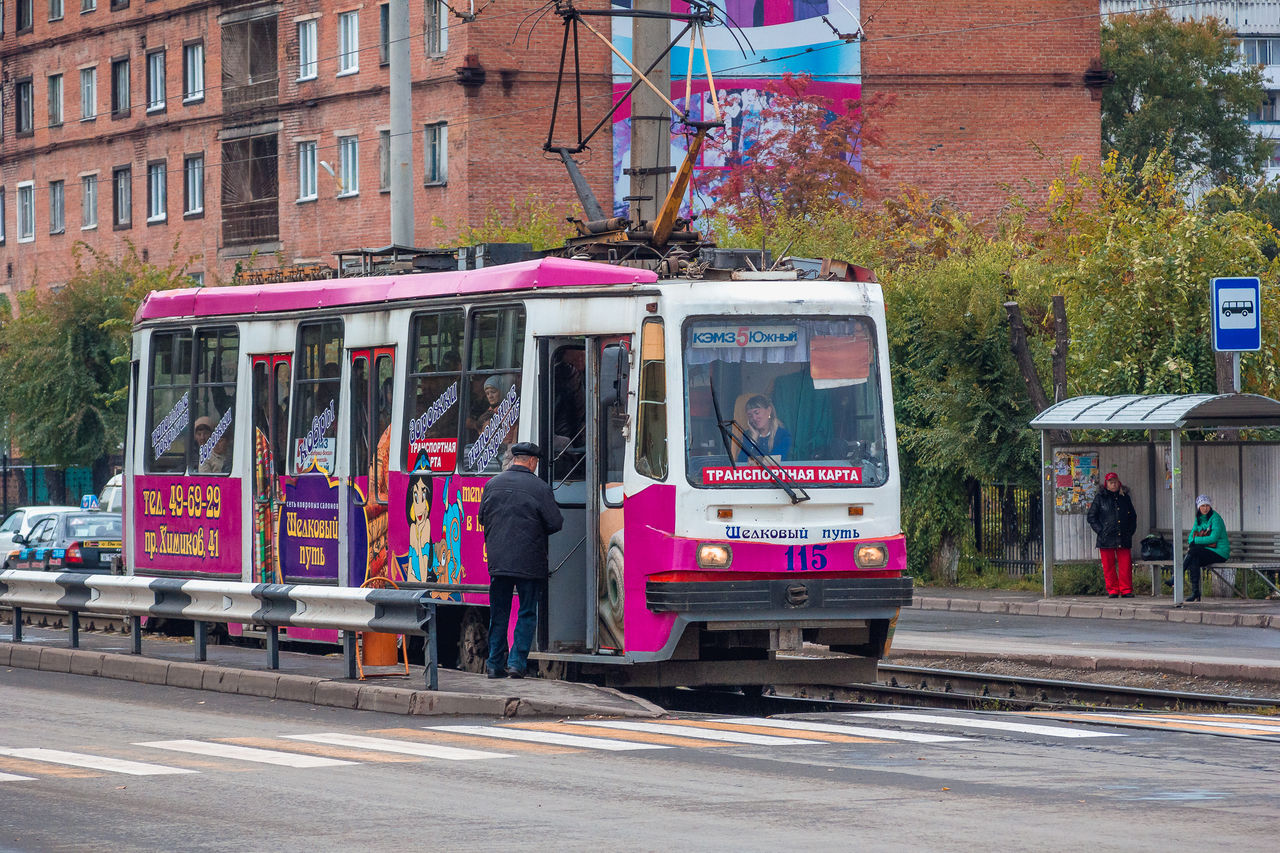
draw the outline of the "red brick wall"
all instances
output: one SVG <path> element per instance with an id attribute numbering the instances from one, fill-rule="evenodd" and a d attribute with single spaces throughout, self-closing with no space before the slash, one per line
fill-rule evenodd
<path id="1" fill-rule="evenodd" d="M 1014 0 L 934 0 L 928 3 L 863 4 L 864 13 L 876 12 L 867 25 L 862 54 L 864 93 L 889 95 L 893 102 L 880 116 L 886 144 L 870 156 L 885 170 L 872 181 L 875 191 L 894 194 L 902 185 L 918 186 L 980 216 L 989 216 L 1006 204 L 1007 188 L 1042 202 L 1045 186 L 1079 156 L 1085 165 L 1096 165 L 1100 156 L 1100 107 L 1084 84 L 1082 75 L 1099 55 L 1099 7 L 1096 0 L 1042 0 L 1033 4 Z"/>

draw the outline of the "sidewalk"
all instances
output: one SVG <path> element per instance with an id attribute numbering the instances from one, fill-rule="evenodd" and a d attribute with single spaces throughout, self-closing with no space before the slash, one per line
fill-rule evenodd
<path id="1" fill-rule="evenodd" d="M 104 677 L 143 683 L 264 697 L 320 705 L 412 715 L 468 715 L 498 717 L 535 716 L 576 716 L 657 717 L 665 711 L 648 701 L 609 688 L 536 678 L 499 679 L 443 668 L 439 670 L 439 691 L 424 690 L 424 668 L 410 665 L 410 676 L 400 675 L 370 677 L 363 681 L 345 679 L 342 654 L 320 655 L 280 651 L 280 670 L 269 670 L 266 650 L 228 645 L 208 645 L 206 662 L 195 662 L 191 640 L 144 635 L 141 657 L 129 654 L 129 636 L 81 631 L 79 649 L 68 649 L 69 631 L 23 626 L 23 643 L 12 643 L 12 623 L 0 623 L 0 666 Z M 386 672 L 392 668 L 378 667 L 375 671 Z"/>

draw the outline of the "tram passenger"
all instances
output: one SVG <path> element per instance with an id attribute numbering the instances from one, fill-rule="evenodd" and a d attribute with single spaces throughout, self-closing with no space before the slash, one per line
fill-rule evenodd
<path id="1" fill-rule="evenodd" d="M 528 655 L 535 630 L 539 604 L 548 578 L 548 537 L 562 528 L 563 519 L 550 487 L 536 475 L 541 449 L 532 442 L 520 442 L 511 448 L 512 462 L 507 470 L 489 480 L 482 493 L 479 518 L 483 530 L 490 578 L 489 654 L 485 669 L 489 678 L 524 678 L 528 667 Z M 520 598 L 513 643 L 508 650 L 507 638 L 513 590 Z"/>
<path id="2" fill-rule="evenodd" d="M 778 460 L 785 460 L 790 453 L 792 441 L 791 434 L 777 417 L 773 402 L 764 394 L 756 394 L 747 401 L 745 412 L 747 420 L 746 434 L 758 449 L 766 455 Z M 746 448 L 742 448 L 738 451 L 738 462 L 746 462 L 749 458 Z"/>
<path id="3" fill-rule="evenodd" d="M 224 432 L 206 454 L 204 447 L 210 442 L 213 426 L 213 420 L 206 415 L 196 419 L 194 426 L 195 439 L 199 452 L 198 472 L 203 473 L 224 473 L 230 470 L 229 439 L 227 433 L 231 431 Z"/>
<path id="4" fill-rule="evenodd" d="M 474 431 L 473 438 L 477 438 L 482 434 L 489 423 L 498 413 L 504 399 L 514 383 L 509 377 L 502 375 L 492 375 L 485 380 L 482 389 L 483 397 L 482 404 L 484 408 L 468 421 L 468 426 Z M 513 422 L 500 442 L 501 446 L 506 447 L 513 443 L 516 437 L 517 425 Z"/>

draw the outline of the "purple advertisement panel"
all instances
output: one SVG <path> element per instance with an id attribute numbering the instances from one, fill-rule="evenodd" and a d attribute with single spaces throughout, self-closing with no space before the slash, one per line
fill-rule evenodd
<path id="1" fill-rule="evenodd" d="M 304 474 L 293 478 L 282 478 L 284 504 L 279 513 L 279 544 L 281 565 L 285 581 L 336 581 L 338 577 L 339 555 L 339 496 L 338 481 L 323 474 Z"/>
<path id="2" fill-rule="evenodd" d="M 487 584 L 489 580 L 483 533 L 478 518 L 480 500 L 487 477 L 432 476 L 424 472 L 405 474 L 392 471 L 389 475 L 389 509 L 392 517 L 388 527 L 388 564 L 390 577 L 398 583 L 426 582 L 456 584 Z M 436 597 L 463 600 L 463 594 L 440 591 Z M 484 603 L 484 596 L 466 594 L 465 600 Z"/>
<path id="3" fill-rule="evenodd" d="M 194 576 L 217 576 L 223 579 L 240 579 L 242 572 L 241 538 L 242 524 L 240 507 L 241 485 L 239 479 L 177 476 L 139 476 L 135 478 L 133 518 L 134 523 L 132 552 L 135 573 L 144 574 L 180 574 Z"/>

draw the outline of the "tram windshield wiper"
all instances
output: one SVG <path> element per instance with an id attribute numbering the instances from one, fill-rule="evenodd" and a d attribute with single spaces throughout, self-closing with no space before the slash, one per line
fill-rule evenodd
<path id="1" fill-rule="evenodd" d="M 769 476 L 771 481 L 779 488 L 786 492 L 794 505 L 811 499 L 809 494 L 798 485 L 793 485 L 794 480 L 789 473 L 766 453 L 734 418 L 724 419 L 714 387 L 714 382 L 709 376 L 709 388 L 717 425 L 728 456 L 731 468 L 737 468 L 735 445 L 745 453 L 750 461 L 761 467 Z"/>

